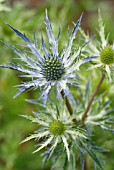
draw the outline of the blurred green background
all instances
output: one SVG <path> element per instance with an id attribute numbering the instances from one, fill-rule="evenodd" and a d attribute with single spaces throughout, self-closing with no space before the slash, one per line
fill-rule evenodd
<path id="1" fill-rule="evenodd" d="M 19 30 L 25 33 L 29 37 L 33 40 L 33 30 L 35 30 L 39 41 L 41 36 L 40 32 L 44 32 L 42 33 L 45 34 L 45 10 L 47 7 L 52 26 L 56 36 L 60 26 L 61 30 L 61 38 L 59 48 L 61 48 L 67 41 L 67 30 L 69 24 L 71 30 L 73 26 L 72 21 L 75 23 L 83 11 L 83 15 L 82 26 L 85 31 L 89 31 L 90 35 L 94 35 L 97 31 L 98 23 L 98 10 L 100 7 L 103 18 L 106 28 L 106 33 L 110 35 L 110 41 L 112 44 L 114 37 L 114 1 L 112 0 L 45 0 L 12 0 L 2 1 L 0 0 L 0 39 L 15 45 L 23 43 L 9 28 L 5 23 L 9 23 L 10 24 Z M 13 97 L 17 90 L 13 86 L 19 84 L 22 80 L 18 76 L 18 72 L 7 69 L 0 69 L 0 170 L 50 170 L 50 161 L 45 168 L 42 168 L 41 157 L 39 153 L 31 154 L 35 147 L 35 142 L 31 141 L 24 144 L 19 144 L 23 139 L 35 130 L 38 129 L 38 126 L 33 124 L 18 115 L 25 114 L 30 115 L 34 109 L 34 112 L 39 108 L 35 106 L 26 102 L 25 103 L 25 99 L 32 98 L 38 98 L 39 94 L 39 91 L 28 91 L 23 93 L 18 97 L 14 100 Z M 110 150 L 110 152 L 106 153 L 102 157 L 105 161 L 104 168 L 105 166 L 105 170 L 114 170 L 114 135 L 108 132 L 102 132 L 98 127 L 93 131 L 95 131 L 94 141 L 100 146 Z M 5 63 L 11 62 L 13 57 L 16 57 L 12 50 L 0 42 L 0 64 Z M 81 82 L 81 88 L 84 89 L 85 82 L 87 77 L 90 77 L 92 80 L 93 88 L 95 87 L 99 79 L 100 74 L 99 71 L 90 73 L 85 72 L 85 66 L 82 66 L 82 70 L 80 74 L 82 79 Z M 104 81 L 99 92 L 100 93 L 107 89 L 107 98 L 112 99 L 112 103 L 111 107 L 114 107 L 114 85 L 106 83 L 108 81 Z M 89 158 L 87 158 L 87 170 L 93 170 L 93 166 Z M 78 95 L 76 91 L 78 89 L 71 89 L 75 98 Z M 77 166 L 77 170 L 81 170 L 80 166 Z M 94 79 L 92 78 L 94 75 Z"/>

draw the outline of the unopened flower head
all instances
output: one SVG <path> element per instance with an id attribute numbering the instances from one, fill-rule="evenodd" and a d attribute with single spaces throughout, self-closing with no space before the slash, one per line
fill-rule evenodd
<path id="1" fill-rule="evenodd" d="M 99 56 L 91 61 L 95 62 L 93 63 L 95 64 L 91 66 L 87 69 L 89 70 L 100 67 L 104 73 L 106 73 L 110 82 L 111 78 L 114 82 L 114 45 L 110 45 L 108 39 L 108 35 L 106 38 L 105 31 L 105 26 L 104 26 L 100 12 L 99 10 L 99 17 L 98 21 L 99 23 L 99 27 L 98 34 L 99 32 L 100 41 L 99 41 L 95 43 L 94 42 L 93 40 L 87 44 L 89 45 L 85 46 L 88 48 L 84 50 L 86 51 L 88 55 L 95 56 Z M 84 31 L 80 29 L 80 31 L 82 34 L 84 38 L 84 40 L 88 41 L 90 40 L 89 36 L 84 33 Z"/>
<path id="2" fill-rule="evenodd" d="M 45 20 L 47 34 L 49 43 L 50 45 L 50 49 L 47 49 L 47 48 L 42 35 L 42 50 L 37 49 L 37 42 L 35 33 L 34 35 L 34 43 L 24 34 L 23 34 L 9 24 L 8 25 L 17 35 L 18 36 L 25 41 L 26 45 L 23 46 L 32 50 L 28 52 L 24 51 L 24 53 L 20 52 L 17 48 L 7 43 L 4 43 L 8 46 L 20 57 L 17 59 L 21 61 L 21 65 L 16 63 L 12 63 L 9 65 L 4 64 L 0 65 L 0 67 L 13 69 L 19 71 L 23 73 L 22 77 L 27 77 L 32 80 L 30 80 L 18 85 L 19 89 L 17 93 L 14 97 L 18 96 L 21 93 L 27 89 L 32 88 L 36 89 L 42 87 L 43 89 L 41 94 L 41 98 L 43 98 L 44 102 L 45 103 L 46 103 L 48 96 L 48 94 L 52 86 L 56 86 L 57 90 L 57 97 L 60 98 L 60 93 L 63 88 L 64 91 L 66 96 L 70 97 L 73 101 L 73 97 L 69 91 L 68 84 L 76 84 L 76 78 L 78 77 L 76 73 L 74 73 L 74 71 L 79 70 L 80 65 L 91 60 L 94 57 L 85 58 L 87 59 L 82 60 L 79 58 L 80 50 L 82 48 L 79 47 L 76 52 L 72 52 L 72 50 L 73 40 L 74 40 L 82 19 L 82 14 L 80 17 L 76 24 L 75 24 L 71 34 L 68 30 L 68 34 L 69 32 L 68 43 L 66 47 L 60 52 L 58 50 L 58 44 L 60 37 L 60 29 L 59 31 L 57 39 L 55 39 L 52 29 L 51 24 L 48 17 L 47 10 L 46 13 L 46 22 Z"/>
<path id="3" fill-rule="evenodd" d="M 84 139 L 86 140 L 88 138 L 85 130 L 84 130 L 77 125 L 77 126 L 73 123 L 73 119 L 76 117 L 76 113 L 75 113 L 71 116 L 64 105 L 64 103 L 62 103 L 59 105 L 59 109 L 57 106 L 54 106 L 48 105 L 43 112 L 38 113 L 34 113 L 34 117 L 30 116 L 22 115 L 24 117 L 34 122 L 38 123 L 39 126 L 40 124 L 40 129 L 33 134 L 31 135 L 21 142 L 22 143 L 32 139 L 36 139 L 37 141 L 41 138 L 45 140 L 43 142 L 38 145 L 40 145 L 34 152 L 34 153 L 37 152 L 46 147 L 49 146 L 49 153 L 50 157 L 56 148 L 58 144 L 63 144 L 66 151 L 67 157 L 69 161 L 70 159 L 70 152 L 69 145 L 73 140 L 75 143 L 77 147 L 80 140 L 82 141 Z"/>
<path id="4" fill-rule="evenodd" d="M 101 62 L 105 65 L 109 65 L 114 63 L 114 51 L 111 46 L 107 46 L 103 48 L 100 54 L 100 58 Z"/>
<path id="5" fill-rule="evenodd" d="M 53 135 L 57 136 L 58 135 L 62 135 L 64 133 L 65 129 L 65 128 L 64 124 L 60 121 L 56 120 L 58 121 L 51 122 L 49 126 L 50 131 Z"/>

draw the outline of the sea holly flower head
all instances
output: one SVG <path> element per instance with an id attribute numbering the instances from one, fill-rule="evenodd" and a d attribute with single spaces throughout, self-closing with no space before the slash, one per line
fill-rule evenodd
<path id="1" fill-rule="evenodd" d="M 56 169 L 59 167 L 67 167 L 67 169 L 75 169 L 76 165 L 77 159 L 79 159 L 82 167 L 83 168 L 85 160 L 85 155 L 89 154 L 89 156 L 92 160 L 95 166 L 97 165 L 99 168 L 103 170 L 102 163 L 100 159 L 97 155 L 98 152 L 103 152 L 107 151 L 95 145 L 96 144 L 91 141 L 91 136 L 93 136 L 92 131 L 90 134 L 90 130 L 80 121 L 80 116 L 82 112 L 83 111 L 79 109 L 81 108 L 73 109 L 73 115 L 70 115 L 65 105 L 64 101 L 62 101 L 56 106 L 52 103 L 48 103 L 47 107 L 44 105 L 41 106 L 45 108 L 41 111 L 37 112 L 33 112 L 34 116 L 21 115 L 26 118 L 30 120 L 34 123 L 38 124 L 39 129 L 22 141 L 21 143 L 23 143 L 33 139 L 38 142 L 36 150 L 33 153 L 39 152 L 40 150 L 45 149 L 41 155 L 44 157 L 43 162 L 44 164 L 51 158 L 52 161 L 54 161 L 52 168 Z M 77 118 L 78 122 L 76 125 L 73 120 L 75 120 L 73 119 Z M 34 104 L 38 104 L 37 101 L 34 101 Z M 27 101 L 33 103 L 33 101 L 29 100 Z"/>
<path id="2" fill-rule="evenodd" d="M 108 79 L 109 81 L 112 80 L 114 81 L 114 45 L 110 45 L 108 39 L 108 35 L 106 38 L 105 33 L 105 27 L 103 23 L 103 21 L 99 10 L 99 16 L 98 20 L 99 24 L 99 29 L 98 31 L 100 39 L 98 42 L 94 43 L 94 41 L 90 41 L 86 47 L 85 51 L 86 51 L 88 55 L 97 56 L 99 56 L 91 61 L 95 64 L 91 66 L 87 69 L 90 70 L 96 68 L 101 68 L 104 73 L 108 76 Z M 90 39 L 90 37 L 84 33 L 84 32 L 81 28 L 80 31 L 84 38 L 84 40 L 89 41 Z"/>
<path id="3" fill-rule="evenodd" d="M 15 47 L 5 42 L 4 43 L 12 49 L 19 57 L 20 58 L 16 58 L 16 63 L 19 59 L 21 62 L 21 64 L 15 63 L 10 63 L 9 65 L 5 64 L 0 65 L 0 67 L 13 69 L 23 73 L 22 77 L 26 77 L 30 79 L 29 80 L 29 81 L 24 82 L 16 87 L 18 87 L 18 91 L 14 97 L 18 96 L 21 93 L 27 89 L 35 89 L 39 88 L 42 89 L 41 95 L 41 99 L 42 97 L 45 104 L 46 103 L 48 96 L 50 90 L 52 86 L 56 86 L 57 90 L 57 97 L 60 98 L 60 93 L 63 88 L 65 95 L 69 97 L 73 102 L 73 98 L 69 90 L 68 85 L 69 84 L 77 84 L 75 79 L 79 76 L 74 72 L 78 70 L 79 70 L 80 65 L 84 64 L 86 62 L 90 61 L 90 60 L 95 57 L 88 57 L 82 61 L 79 57 L 81 48 L 80 47 L 75 51 L 77 52 L 72 52 L 72 50 L 73 40 L 74 40 L 82 19 L 82 14 L 80 17 L 76 24 L 75 24 L 71 34 L 68 30 L 68 43 L 60 53 L 58 50 L 58 45 L 60 37 L 60 29 L 59 31 L 57 39 L 55 39 L 52 29 L 51 24 L 48 17 L 47 10 L 46 13 L 46 22 L 45 20 L 47 34 L 49 43 L 50 45 L 50 49 L 47 49 L 46 45 L 44 41 L 43 35 L 41 35 L 41 44 L 42 50 L 37 49 L 37 41 L 35 33 L 34 34 L 34 42 L 31 41 L 27 36 L 8 24 L 8 25 L 20 38 L 24 40 L 26 44 L 22 46 L 31 50 L 29 51 L 24 51 L 23 53 L 20 51 Z"/>
<path id="4" fill-rule="evenodd" d="M 41 111 L 38 113 L 33 111 L 34 117 L 33 116 L 21 115 L 24 117 L 34 122 L 41 126 L 40 127 L 35 133 L 31 135 L 21 142 L 21 143 L 26 142 L 32 139 L 36 139 L 38 142 L 42 137 L 43 142 L 39 144 L 39 146 L 34 152 L 34 153 L 39 151 L 47 146 L 49 159 L 50 157 L 59 144 L 63 145 L 66 152 L 66 154 L 69 161 L 70 159 L 70 149 L 69 147 L 72 140 L 75 142 L 76 146 L 78 146 L 79 141 L 85 139 L 85 140 L 88 139 L 88 135 L 85 130 L 80 127 L 81 126 L 76 125 L 73 123 L 73 119 L 75 118 L 77 113 L 76 112 L 71 116 L 67 110 L 64 104 L 64 102 L 63 102 L 58 106 L 60 107 L 56 106 L 48 105 L 48 107 L 45 107 L 43 111 Z M 48 147 L 49 145 L 49 149 Z"/>

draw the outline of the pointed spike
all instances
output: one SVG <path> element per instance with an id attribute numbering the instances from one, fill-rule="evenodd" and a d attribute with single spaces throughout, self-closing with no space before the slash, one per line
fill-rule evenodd
<path id="1" fill-rule="evenodd" d="M 82 18 L 83 14 L 83 12 L 75 25 L 73 30 L 72 33 L 72 34 L 76 33 L 81 23 Z"/>
<path id="2" fill-rule="evenodd" d="M 15 68 L 11 68 L 13 67 L 5 64 L 1 64 L 0 67 L 5 68 L 13 69 Z"/>
<path id="3" fill-rule="evenodd" d="M 44 39 L 42 34 L 41 32 L 41 38 L 42 46 L 44 49 L 45 44 Z"/>
<path id="4" fill-rule="evenodd" d="M 37 40 L 35 31 L 33 32 L 34 36 L 34 42 L 36 48 L 37 46 Z"/>
<path id="5" fill-rule="evenodd" d="M 27 38 L 25 34 L 23 34 L 13 27 L 9 24 L 7 24 L 17 35 L 18 36 L 23 39 L 26 43 L 31 43 L 31 42 L 28 38 L 28 36 Z"/>
<path id="6" fill-rule="evenodd" d="M 41 37 L 42 47 L 44 51 L 44 53 L 47 55 L 45 56 L 49 56 L 49 53 L 46 47 L 42 33 L 41 32 Z"/>
<path id="7" fill-rule="evenodd" d="M 22 55 L 20 51 L 14 46 L 8 43 L 1 40 L 0 41 L 2 42 L 9 47 L 18 55 L 21 57 L 22 57 Z"/>
<path id="8" fill-rule="evenodd" d="M 60 33 L 61 31 L 59 26 L 59 30 L 58 34 L 56 42 L 57 41 L 58 42 L 60 38 Z"/>
<path id="9" fill-rule="evenodd" d="M 46 48 L 46 47 L 42 33 L 41 34 L 41 39 L 43 50 L 47 49 Z"/>
<path id="10" fill-rule="evenodd" d="M 102 22 L 101 12 L 99 8 L 98 10 L 98 18 L 99 22 Z"/>
<path id="11" fill-rule="evenodd" d="M 56 104 L 57 115 L 59 115 L 59 110 L 57 105 Z"/>
<path id="12" fill-rule="evenodd" d="M 98 56 L 90 56 L 92 57 L 88 57 L 82 60 L 81 63 L 82 64 L 83 64 L 92 60 L 93 59 L 98 58 Z"/>
<path id="13" fill-rule="evenodd" d="M 51 24 L 49 19 L 47 9 L 46 12 L 46 24 L 47 28 L 51 33 L 52 34 L 52 29 Z M 52 36 L 53 35 L 51 35 L 51 36 Z"/>
<path id="14" fill-rule="evenodd" d="M 46 8 L 46 19 L 49 20 L 48 17 L 48 13 Z"/>
<path id="15" fill-rule="evenodd" d="M 56 56 L 58 56 L 58 41 L 56 41 L 53 33 L 50 21 L 48 17 L 48 13 L 46 9 L 46 22 L 45 20 L 47 34 L 48 36 L 48 40 L 51 45 L 51 49 L 53 54 Z"/>
<path id="16" fill-rule="evenodd" d="M 1 68 L 6 68 L 16 70 L 22 72 L 23 72 L 23 71 L 19 65 L 13 63 L 9 63 L 12 65 L 8 65 L 4 64 L 0 65 Z"/>
<path id="17" fill-rule="evenodd" d="M 27 47 L 31 49 L 32 53 L 37 56 L 40 61 L 42 61 L 42 55 L 40 53 L 36 48 L 35 43 L 34 45 L 30 39 L 29 41 L 29 38 L 24 34 L 23 34 L 11 26 L 12 25 L 7 24 L 17 35 L 18 36 L 22 39 L 27 43 Z"/>

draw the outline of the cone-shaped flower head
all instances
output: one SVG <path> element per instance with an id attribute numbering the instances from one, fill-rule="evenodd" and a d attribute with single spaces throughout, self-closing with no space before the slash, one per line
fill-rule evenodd
<path id="1" fill-rule="evenodd" d="M 83 138 L 85 140 L 88 138 L 85 130 L 84 130 L 77 125 L 77 126 L 73 123 L 73 119 L 75 118 L 77 113 L 75 113 L 71 116 L 67 110 L 64 104 L 64 102 L 63 102 L 59 104 L 59 109 L 58 107 L 53 105 L 53 107 L 50 105 L 47 106 L 49 107 L 45 107 L 45 111 L 44 109 L 42 113 L 41 111 L 38 113 L 34 113 L 34 117 L 30 116 L 22 115 L 24 117 L 32 121 L 33 122 L 38 123 L 39 126 L 40 124 L 40 129 L 33 134 L 31 135 L 21 142 L 22 143 L 32 139 L 40 140 L 42 137 L 43 142 L 39 144 L 39 146 L 34 152 L 34 153 L 37 152 L 46 147 L 49 146 L 48 150 L 49 152 L 49 157 L 50 157 L 58 145 L 59 144 L 63 145 L 65 149 L 67 156 L 68 160 L 70 160 L 70 152 L 69 143 L 70 145 L 71 141 L 75 141 L 76 145 L 78 146 L 80 139 L 82 142 Z"/>
<path id="2" fill-rule="evenodd" d="M 9 65 L 4 64 L 0 65 L 0 67 L 13 69 L 21 72 L 25 74 L 21 75 L 24 77 L 28 77 L 30 81 L 23 82 L 22 84 L 18 85 L 19 89 L 17 93 L 14 97 L 18 96 L 21 93 L 27 89 L 32 88 L 36 89 L 40 87 L 44 88 L 43 89 L 41 94 L 41 98 L 43 98 L 44 102 L 45 103 L 46 103 L 48 96 L 48 94 L 52 86 L 56 86 L 57 90 L 57 96 L 59 99 L 61 90 L 63 89 L 65 93 L 68 97 L 73 98 L 70 92 L 69 91 L 68 86 L 69 82 L 71 84 L 76 83 L 77 74 L 73 72 L 79 69 L 80 65 L 91 60 L 93 58 L 92 57 L 81 60 L 79 58 L 80 51 L 80 47 L 78 48 L 76 52 L 72 53 L 72 49 L 73 41 L 74 40 L 82 19 L 82 14 L 80 17 L 76 24 L 75 24 L 71 34 L 69 33 L 68 43 L 65 47 L 62 52 L 58 52 L 58 44 L 60 37 L 60 31 L 59 31 L 57 39 L 54 37 L 50 21 L 49 22 L 47 11 L 46 12 L 46 22 L 45 20 L 47 34 L 49 43 L 50 45 L 50 49 L 47 49 L 42 35 L 42 39 L 41 43 L 42 47 L 42 51 L 37 48 L 37 42 L 35 33 L 34 35 L 34 43 L 24 34 L 23 34 L 9 24 L 8 25 L 20 38 L 24 40 L 26 44 L 23 46 L 30 49 L 29 53 L 28 51 L 24 51 L 24 53 L 20 52 L 17 48 L 7 43 L 4 43 L 8 46 L 20 57 L 18 58 L 21 62 L 21 64 L 13 63 Z"/>
<path id="3" fill-rule="evenodd" d="M 100 41 L 94 43 L 94 40 L 90 41 L 86 47 L 85 51 L 86 51 L 88 55 L 94 56 L 98 56 L 97 58 L 92 60 L 94 63 L 95 64 L 91 66 L 87 69 L 89 70 L 100 67 L 108 77 L 109 82 L 112 79 L 114 82 L 114 45 L 110 45 L 108 39 L 109 38 L 105 36 L 105 26 L 104 26 L 100 12 L 99 10 L 99 17 L 98 21 L 99 23 L 99 27 L 98 34 L 99 32 Z M 83 30 L 80 29 L 80 31 L 82 34 L 84 38 L 84 40 L 88 41 L 90 40 L 89 36 L 85 34 Z"/>
<path id="4" fill-rule="evenodd" d="M 114 51 L 111 46 L 107 46 L 103 48 L 100 54 L 100 58 L 101 62 L 105 65 L 109 65 L 114 63 Z"/>

